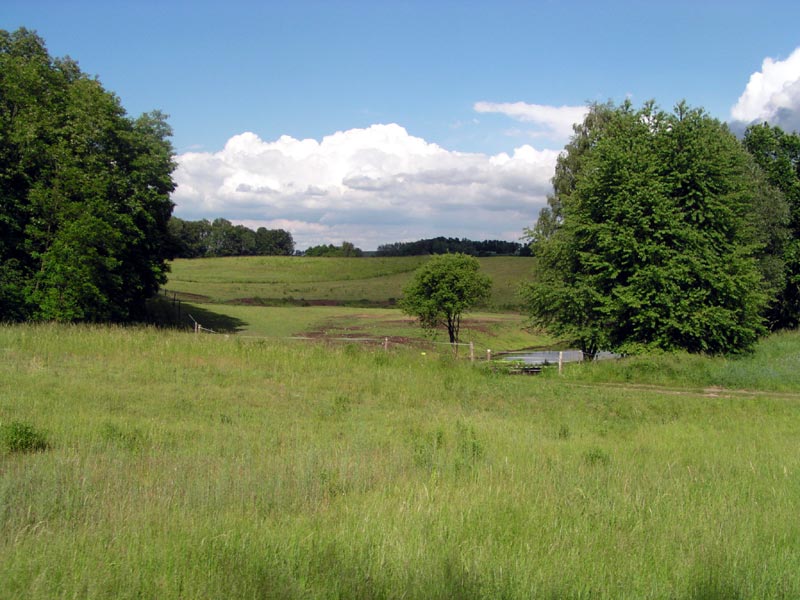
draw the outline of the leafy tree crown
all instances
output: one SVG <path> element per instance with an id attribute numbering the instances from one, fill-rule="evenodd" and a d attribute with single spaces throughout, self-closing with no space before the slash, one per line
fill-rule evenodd
<path id="1" fill-rule="evenodd" d="M 758 259 L 774 233 L 780 231 L 785 214 L 781 199 L 767 187 L 739 142 L 722 123 L 681 102 L 672 113 L 664 113 L 651 102 L 636 110 L 628 101 L 622 105 L 595 107 L 573 137 L 555 175 L 553 196 L 544 226 L 537 229 L 533 249 L 537 264 L 533 281 L 525 290 L 534 321 L 579 344 L 590 355 L 601 349 L 630 352 L 648 348 L 681 349 L 697 352 L 735 352 L 749 349 L 764 330 L 763 319 L 770 285 Z"/>
<path id="2" fill-rule="evenodd" d="M 418 269 L 404 291 L 400 306 L 405 313 L 417 317 L 422 327 L 428 329 L 434 329 L 443 325 L 447 327 L 451 343 L 457 343 L 462 313 L 488 299 L 491 289 L 491 280 L 487 275 L 480 273 L 480 262 L 475 258 L 464 253 L 435 255 Z"/>

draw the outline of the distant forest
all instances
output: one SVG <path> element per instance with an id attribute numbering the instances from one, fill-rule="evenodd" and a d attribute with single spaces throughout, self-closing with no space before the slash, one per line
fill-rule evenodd
<path id="1" fill-rule="evenodd" d="M 461 253 L 476 257 L 499 256 L 531 256 L 530 248 L 520 243 L 496 240 L 480 241 L 475 241 L 464 238 L 460 239 L 456 238 L 437 237 L 410 242 L 398 242 L 379 246 L 376 251 L 363 251 L 349 242 L 344 241 L 340 247 L 331 244 L 310 247 L 304 252 L 297 252 L 306 256 L 327 257 L 352 257 L 371 256 L 388 257 L 432 255 L 456 253 Z"/>
<path id="2" fill-rule="evenodd" d="M 277 255 L 294 255 L 294 241 L 290 233 L 281 229 L 271 230 L 261 227 L 254 231 L 242 225 L 233 225 L 230 221 L 220 218 L 209 221 L 205 219 L 198 221 L 187 221 L 171 216 L 168 225 L 171 241 L 171 254 L 173 258 L 188 258 L 234 256 Z"/>
<path id="3" fill-rule="evenodd" d="M 361 249 L 356 247 L 350 242 L 344 241 L 341 246 L 336 246 L 332 244 L 315 246 L 309 247 L 306 251 L 302 252 L 303 255 L 311 257 L 363 257 L 365 254 Z"/>
<path id="4" fill-rule="evenodd" d="M 464 238 L 460 239 L 456 238 L 437 237 L 410 242 L 400 242 L 378 246 L 375 256 L 406 256 L 431 255 L 453 253 L 462 253 L 477 257 L 496 256 L 531 256 L 530 247 L 521 243 L 497 240 L 475 241 Z"/>
<path id="5" fill-rule="evenodd" d="M 170 253 L 173 258 L 189 258 L 235 256 L 293 255 L 341 257 L 379 256 L 384 257 L 411 256 L 459 253 L 480 257 L 495 256 L 531 256 L 530 248 L 522 243 L 497 240 L 476 241 L 463 238 L 438 237 L 409 242 L 399 242 L 381 245 L 373 252 L 365 252 L 346 241 L 340 247 L 330 244 L 311 247 L 304 251 L 295 251 L 295 244 L 290 232 L 280 229 L 272 230 L 261 227 L 254 231 L 243 225 L 235 225 L 225 219 L 189 221 L 172 216 L 167 225 L 170 233 Z"/>

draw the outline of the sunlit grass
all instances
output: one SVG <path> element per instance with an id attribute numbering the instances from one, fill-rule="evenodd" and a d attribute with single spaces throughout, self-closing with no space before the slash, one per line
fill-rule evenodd
<path id="1" fill-rule="evenodd" d="M 260 303 L 329 301 L 347 304 L 360 303 L 393 303 L 401 297 L 403 288 L 413 273 L 428 257 L 361 258 L 277 257 L 227 257 L 229 258 L 177 259 L 171 265 L 172 271 L 167 286 L 169 290 L 203 297 L 206 301 L 217 302 L 245 301 Z M 479 258 L 482 270 L 492 278 L 494 283 L 491 304 L 496 307 L 509 307 L 519 305 L 518 289 L 521 282 L 529 278 L 532 262 L 529 258 L 509 257 Z"/>
<path id="2" fill-rule="evenodd" d="M 240 335 L 281 338 L 297 336 L 389 338 L 396 343 L 424 344 L 446 342 L 446 332 L 431 333 L 422 331 L 412 319 L 397 309 L 377 307 L 394 305 L 402 294 L 402 289 L 414 272 L 428 257 L 374 258 L 257 257 L 175 260 L 167 289 L 182 299 L 179 324 L 192 326 L 192 318 L 207 328 Z M 492 306 L 501 312 L 489 313 L 483 308 L 464 315 L 460 339 L 465 344 L 471 342 L 483 357 L 489 348 L 498 351 L 552 345 L 554 340 L 540 332 L 529 331 L 524 315 L 504 309 L 518 304 L 517 291 L 521 282 L 530 276 L 531 259 L 513 257 L 480 258 L 481 267 L 493 280 Z M 176 312 L 167 306 L 163 313 Z M 320 306 L 319 303 L 329 303 L 336 306 Z"/>
<path id="3" fill-rule="evenodd" d="M 763 339 L 758 344 L 755 352 L 739 356 L 721 357 L 710 360 L 706 356 L 684 353 L 667 353 L 628 357 L 622 360 L 583 365 L 565 370 L 566 378 L 588 382 L 617 382 L 647 385 L 691 386 L 705 388 L 716 386 L 724 388 L 795 392 L 800 390 L 800 357 L 796 332 L 780 332 Z"/>
<path id="4" fill-rule="evenodd" d="M 43 452 L 0 453 L 0 598 L 402 598 L 790 598 L 800 596 L 800 525 L 796 507 L 800 492 L 800 384 L 794 378 L 800 339 L 793 333 L 769 339 L 738 373 L 753 375 L 742 395 L 709 395 L 700 389 L 730 367 L 724 359 L 677 359 L 669 376 L 651 380 L 664 389 L 625 387 L 622 362 L 572 368 L 562 376 L 512 377 L 433 351 L 363 348 L 356 345 L 263 340 L 140 329 L 48 326 L 0 326 L 0 423 L 26 422 L 44 434 L 51 446 Z M 780 394 L 771 395 L 773 377 L 782 379 Z M 754 376 L 769 364 L 771 375 Z"/>
<path id="5" fill-rule="evenodd" d="M 189 315 L 209 329 L 245 336 L 277 338 L 298 337 L 321 337 L 343 341 L 348 338 L 380 341 L 388 337 L 393 344 L 423 345 L 448 343 L 446 330 L 431 332 L 423 331 L 416 320 L 397 309 L 388 309 L 317 306 L 311 307 L 262 307 L 235 305 L 187 304 L 183 306 L 185 324 L 190 322 Z M 473 343 L 475 350 L 485 357 L 486 349 L 498 351 L 549 345 L 555 343 L 551 337 L 526 328 L 527 321 L 524 316 L 514 313 L 471 312 L 464 315 L 460 337 L 463 344 Z"/>

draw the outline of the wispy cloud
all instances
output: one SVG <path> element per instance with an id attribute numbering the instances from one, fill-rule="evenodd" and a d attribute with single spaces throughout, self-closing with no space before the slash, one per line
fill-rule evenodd
<path id="1" fill-rule="evenodd" d="M 531 225 L 545 202 L 558 151 L 537 150 L 527 145 L 496 155 L 453 152 L 414 136 L 395 123 L 334 133 L 320 141 L 283 136 L 274 141 L 265 141 L 249 131 L 232 137 L 220 152 L 185 153 L 178 156 L 175 177 L 178 186 L 173 196 L 178 217 L 193 219 L 222 217 L 252 226 L 282 227 L 291 231 L 300 248 L 320 243 L 336 243 L 346 239 L 368 250 L 384 243 L 442 235 L 487 239 L 517 239 L 525 226 Z"/>
<path id="2" fill-rule="evenodd" d="M 538 127 L 527 133 L 536 137 L 547 137 L 565 143 L 573 133 L 572 125 L 583 120 L 588 111 L 586 106 L 562 106 L 558 107 L 520 102 L 508 103 L 497 103 L 481 101 L 474 104 L 474 110 L 479 113 L 495 113 L 502 114 L 521 122 L 530 123 Z"/>
<path id="3" fill-rule="evenodd" d="M 752 74 L 744 91 L 730 111 L 733 121 L 745 124 L 765 121 L 789 130 L 800 130 L 800 46 L 785 60 L 778 60 L 768 57 L 764 59 L 761 70 Z"/>

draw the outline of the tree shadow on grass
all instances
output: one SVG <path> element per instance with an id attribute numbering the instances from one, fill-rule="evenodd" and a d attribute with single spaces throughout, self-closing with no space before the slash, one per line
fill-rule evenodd
<path id="1" fill-rule="evenodd" d="M 197 305 L 184 302 L 177 303 L 159 296 L 150 300 L 148 304 L 148 321 L 160 327 L 183 330 L 193 330 L 196 322 L 206 330 L 222 333 L 236 333 L 248 324 L 240 319 L 204 308 Z"/>
<path id="2" fill-rule="evenodd" d="M 209 329 L 219 333 L 235 333 L 244 328 L 248 323 L 238 318 L 215 312 L 211 310 L 187 303 L 183 303 L 182 310 L 183 314 L 183 321 L 193 327 L 195 322 L 199 323 L 204 329 Z"/>

